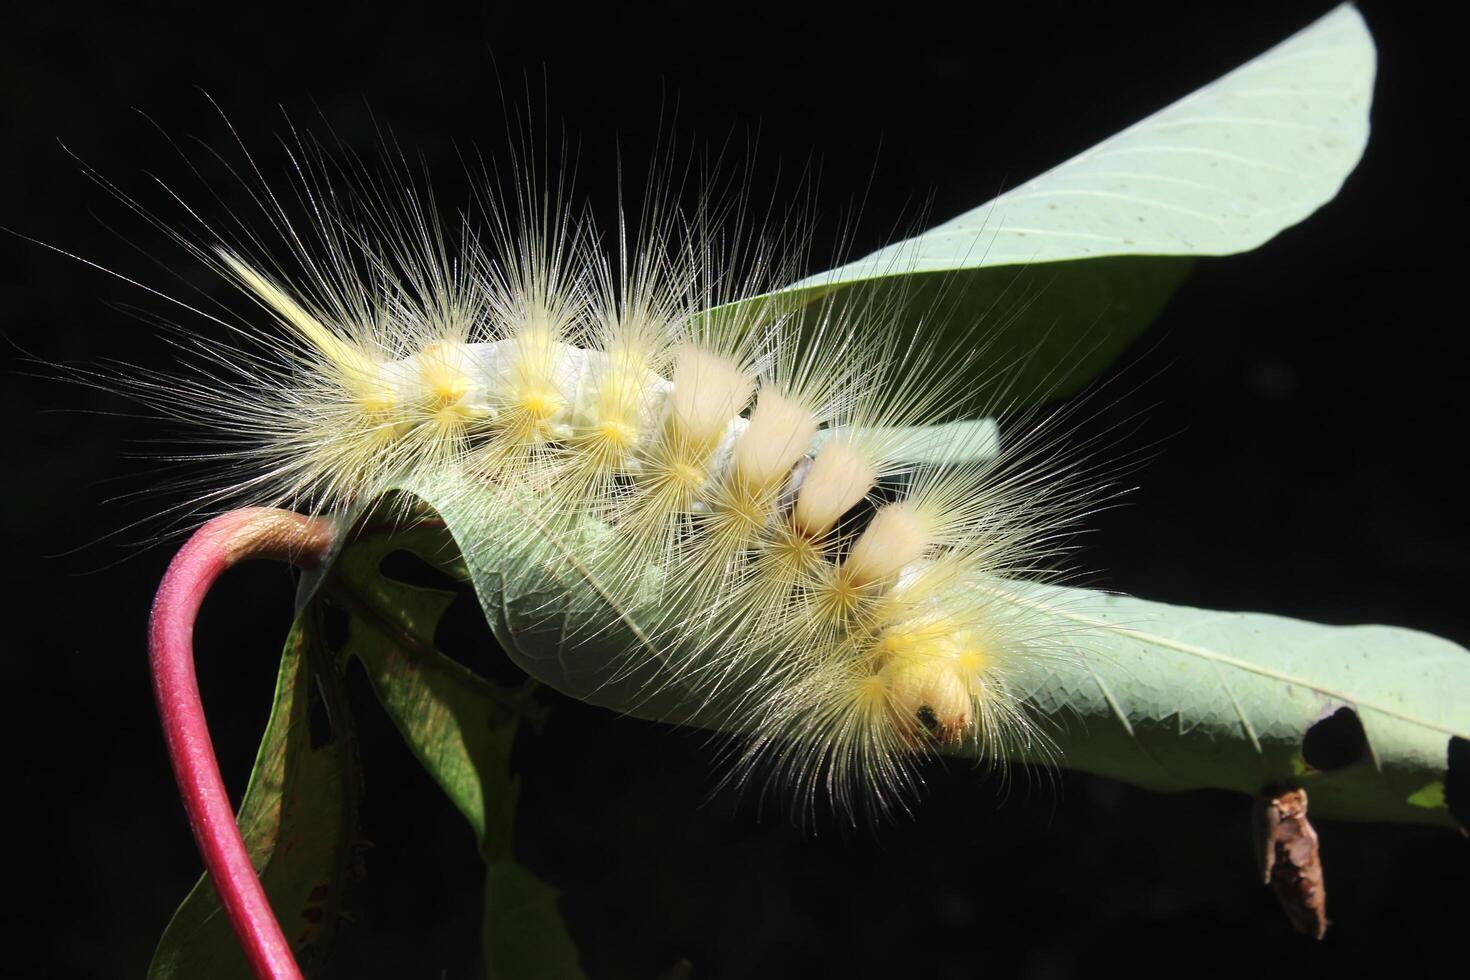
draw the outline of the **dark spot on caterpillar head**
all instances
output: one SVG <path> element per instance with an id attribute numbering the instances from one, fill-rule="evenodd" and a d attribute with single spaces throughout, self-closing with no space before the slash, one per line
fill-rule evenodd
<path id="1" fill-rule="evenodd" d="M 1310 726 L 1302 740 L 1302 759 L 1314 769 L 1326 772 L 1340 770 L 1363 760 L 1367 750 L 1367 737 L 1357 713 L 1350 707 L 1343 707 Z"/>
<path id="2" fill-rule="evenodd" d="M 936 733 L 939 728 L 939 721 L 933 709 L 927 705 L 920 707 L 916 713 L 916 717 L 921 726 L 931 735 Z"/>

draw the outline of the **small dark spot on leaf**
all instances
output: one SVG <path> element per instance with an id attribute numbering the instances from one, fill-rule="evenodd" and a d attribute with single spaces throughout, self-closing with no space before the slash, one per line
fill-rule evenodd
<path id="1" fill-rule="evenodd" d="M 1445 801 L 1450 813 L 1463 829 L 1470 832 L 1470 740 L 1453 735 L 1448 742 L 1448 761 L 1444 784 Z"/>
<path id="2" fill-rule="evenodd" d="M 1363 760 L 1367 750 L 1367 737 L 1357 713 L 1351 707 L 1343 707 L 1312 725 L 1305 734 L 1302 745 L 1302 757 L 1309 766 L 1320 771 L 1329 772 L 1345 768 Z"/>

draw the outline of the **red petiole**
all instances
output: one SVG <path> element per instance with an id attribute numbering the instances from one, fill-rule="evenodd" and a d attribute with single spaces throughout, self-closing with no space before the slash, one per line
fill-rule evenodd
<path id="1" fill-rule="evenodd" d="M 302 974 L 262 888 L 241 835 L 219 769 L 199 693 L 193 658 L 193 632 L 197 613 L 211 586 L 225 570 L 246 559 L 265 558 L 288 561 L 303 569 L 317 566 L 332 544 L 333 528 L 328 522 L 277 509 L 245 508 L 221 515 L 199 529 L 172 560 L 155 597 L 149 624 L 150 665 L 161 722 L 183 803 L 204 863 L 253 973 L 260 980 L 301 980 Z"/>

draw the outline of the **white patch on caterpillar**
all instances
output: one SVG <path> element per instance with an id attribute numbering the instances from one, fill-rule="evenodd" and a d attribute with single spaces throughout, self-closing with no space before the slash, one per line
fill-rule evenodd
<path id="1" fill-rule="evenodd" d="M 870 455 L 850 440 L 834 439 L 823 445 L 817 453 L 796 497 L 792 523 L 804 537 L 819 538 L 826 535 L 843 515 L 868 495 L 877 482 L 877 469 Z"/>

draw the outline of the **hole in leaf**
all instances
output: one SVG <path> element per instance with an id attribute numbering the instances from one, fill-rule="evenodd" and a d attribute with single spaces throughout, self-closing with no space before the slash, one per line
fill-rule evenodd
<path id="1" fill-rule="evenodd" d="M 411 586 L 435 589 L 447 592 L 457 592 L 462 584 L 452 576 L 435 567 L 413 552 L 400 549 L 392 552 L 382 559 L 379 566 L 380 573 L 390 579 Z"/>
<path id="2" fill-rule="evenodd" d="M 1451 814 L 1461 827 L 1470 830 L 1470 740 L 1453 735 L 1448 742 L 1448 761 L 1444 784 L 1444 795 L 1446 804 Z"/>
<path id="3" fill-rule="evenodd" d="M 504 652 L 488 626 L 481 606 L 472 588 L 466 585 L 456 587 L 456 597 L 437 623 L 434 636 L 435 647 L 452 659 L 485 678 L 503 686 L 514 687 L 525 683 L 527 677 Z"/>
<path id="4" fill-rule="evenodd" d="M 435 567 L 415 553 L 401 549 L 390 553 L 380 563 L 379 570 L 386 578 L 412 586 L 452 593 L 455 597 L 435 625 L 433 645 L 441 653 L 482 677 L 506 686 L 516 686 L 525 682 L 527 676 L 504 654 L 485 620 L 482 608 L 472 587 Z"/>
<path id="5" fill-rule="evenodd" d="M 1308 765 L 1320 771 L 1333 771 L 1345 768 L 1362 760 L 1366 756 L 1367 744 L 1366 734 L 1356 712 L 1351 707 L 1343 707 L 1317 722 L 1307 730 L 1302 742 L 1302 757 Z"/>
<path id="6" fill-rule="evenodd" d="M 331 652 L 338 653 L 342 651 L 349 639 L 349 614 L 329 602 L 321 602 L 321 629 L 324 642 Z"/>

